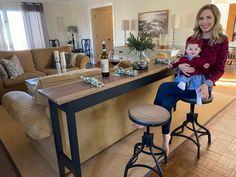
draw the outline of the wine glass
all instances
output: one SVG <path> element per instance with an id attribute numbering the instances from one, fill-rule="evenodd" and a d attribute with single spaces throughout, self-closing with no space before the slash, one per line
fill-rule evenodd
<path id="1" fill-rule="evenodd" d="M 114 51 L 111 51 L 109 54 L 109 59 L 112 65 L 114 65 L 114 68 L 121 60 L 121 59 L 119 55 L 119 53 L 114 53 Z"/>

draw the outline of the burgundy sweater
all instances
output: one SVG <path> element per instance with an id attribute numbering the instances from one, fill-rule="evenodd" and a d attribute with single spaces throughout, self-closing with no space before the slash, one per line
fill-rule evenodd
<path id="1" fill-rule="evenodd" d="M 214 84 L 224 73 L 224 69 L 227 58 L 228 50 L 228 38 L 226 37 L 223 42 L 210 46 L 208 43 L 209 39 L 202 39 L 203 44 L 201 47 L 201 53 L 200 51 L 201 60 L 207 61 L 208 64 L 209 62 L 209 68 L 201 71 L 207 79 L 211 80 Z M 187 40 L 187 41 L 191 39 L 191 37 L 190 36 Z"/>
<path id="2" fill-rule="evenodd" d="M 190 66 L 195 68 L 195 71 L 193 73 L 189 73 L 190 76 L 195 75 L 204 75 L 209 72 L 207 71 L 213 63 L 210 63 L 213 61 L 211 61 L 207 58 L 202 58 L 199 56 L 197 56 L 193 58 L 190 61 L 187 56 L 184 56 L 182 57 L 176 62 L 172 64 L 174 69 L 175 68 L 177 67 L 181 64 L 186 63 L 190 65 Z M 205 63 L 206 64 L 210 65 L 208 67 L 204 67 Z M 213 58 L 213 54 L 212 52 L 212 57 L 210 58 Z M 181 72 L 180 74 L 184 74 L 183 75 L 185 74 Z M 190 77 L 188 76 L 186 75 L 186 77 Z M 214 57 L 215 59 L 215 54 Z"/>

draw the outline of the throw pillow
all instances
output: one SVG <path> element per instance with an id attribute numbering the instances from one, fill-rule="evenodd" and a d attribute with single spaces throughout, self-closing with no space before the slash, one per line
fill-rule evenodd
<path id="1" fill-rule="evenodd" d="M 72 62 L 72 57 L 70 53 L 65 53 L 66 67 L 67 68 L 71 68 L 72 67 L 71 60 Z M 52 67 L 56 69 L 56 62 L 53 56 L 53 63 Z"/>
<path id="2" fill-rule="evenodd" d="M 71 68 L 72 67 L 71 62 L 72 59 L 71 54 L 67 53 L 65 53 L 66 67 L 67 68 Z"/>
<path id="3" fill-rule="evenodd" d="M 0 64 L 0 79 L 2 80 L 6 80 L 8 77 L 8 75 L 3 66 Z"/>
<path id="4" fill-rule="evenodd" d="M 14 55 L 11 59 L 7 60 L 8 59 L 2 59 L 2 61 L 10 78 L 11 79 L 12 79 L 23 74 L 24 73 L 23 68 L 22 68 L 20 63 L 16 55 Z"/>

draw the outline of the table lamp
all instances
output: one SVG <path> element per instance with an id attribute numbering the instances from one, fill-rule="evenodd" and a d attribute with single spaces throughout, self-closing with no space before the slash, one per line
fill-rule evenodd
<path id="1" fill-rule="evenodd" d="M 173 16 L 172 14 L 172 19 L 171 28 L 173 28 L 172 43 L 172 48 L 174 48 L 175 38 L 175 29 L 178 29 L 180 26 L 180 15 L 178 14 L 174 14 Z"/>
<path id="2" fill-rule="evenodd" d="M 126 39 L 126 31 L 130 29 L 129 26 L 129 20 L 122 20 L 122 24 L 121 27 L 124 32 L 124 44 L 126 45 L 127 44 Z"/>

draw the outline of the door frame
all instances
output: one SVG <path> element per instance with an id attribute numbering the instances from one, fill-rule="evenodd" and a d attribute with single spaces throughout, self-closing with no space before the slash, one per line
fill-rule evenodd
<path id="1" fill-rule="evenodd" d="M 112 24 L 113 32 L 112 30 L 113 36 L 113 46 L 115 46 L 116 40 L 115 32 L 115 28 L 116 24 L 115 26 L 114 9 L 114 3 L 104 3 L 106 4 L 94 6 L 89 8 L 89 19 L 90 23 L 91 39 L 91 43 L 92 55 L 93 55 L 91 59 L 90 58 L 90 62 L 93 64 L 97 64 L 95 63 L 96 61 L 94 59 L 94 46 L 93 33 L 92 24 L 93 26 L 92 21 L 92 10 L 97 8 L 101 8 L 111 6 L 112 10 Z"/>

